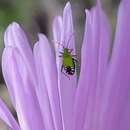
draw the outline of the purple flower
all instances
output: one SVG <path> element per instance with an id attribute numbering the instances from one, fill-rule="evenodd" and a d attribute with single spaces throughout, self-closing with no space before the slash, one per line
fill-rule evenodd
<path id="1" fill-rule="evenodd" d="M 2 68 L 4 77 L 10 96 L 13 105 L 17 113 L 19 125 L 15 120 L 1 99 L 0 102 L 0 118 L 9 126 L 10 130 L 84 130 L 130 130 L 130 57 L 130 43 L 129 45 L 130 37 L 130 0 L 122 0 L 120 4 L 119 9 L 114 45 L 111 58 L 109 52 L 111 39 L 108 19 L 102 9 L 100 0 L 97 0 L 97 4 L 90 10 L 85 10 L 86 14 L 86 21 L 84 37 L 81 53 L 81 68 L 79 80 L 77 81 L 76 73 L 73 75 L 68 75 L 65 70 L 61 71 L 63 57 L 58 57 L 65 46 L 70 49 L 73 49 L 71 54 L 75 55 L 75 37 L 73 26 L 73 21 L 72 17 L 71 6 L 69 2 L 66 5 L 63 12 L 63 17 L 59 16 L 55 17 L 53 24 L 54 43 L 55 51 L 51 47 L 48 40 L 45 35 L 41 34 L 38 35 L 39 39 L 35 45 L 32 51 L 29 45 L 29 42 L 24 32 L 16 22 L 11 23 L 5 32 L 4 43 L 5 41 L 5 46 L 2 59 Z M 55 59 L 54 52 L 57 54 Z"/>

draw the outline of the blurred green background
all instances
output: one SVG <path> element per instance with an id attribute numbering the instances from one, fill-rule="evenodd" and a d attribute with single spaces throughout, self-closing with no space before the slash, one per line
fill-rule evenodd
<path id="1" fill-rule="evenodd" d="M 1 58 L 2 52 L 4 47 L 3 40 L 4 31 L 9 24 L 13 21 L 20 23 L 28 34 L 28 35 L 32 42 L 32 44 L 34 44 L 37 38 L 37 32 L 41 32 L 47 35 L 50 39 L 51 41 L 52 37 L 52 21 L 55 15 L 57 15 L 62 14 L 62 10 L 65 5 L 65 3 L 68 1 L 64 0 L 0 0 L 0 60 Z M 77 53 L 80 58 L 80 51 L 82 40 L 83 33 L 84 29 L 85 16 L 84 9 L 86 8 L 90 9 L 95 3 L 95 0 L 69 0 L 72 4 L 74 23 L 76 34 L 76 43 Z M 109 18 L 112 29 L 112 36 L 114 36 L 114 33 L 116 21 L 117 9 L 120 1 L 118 0 L 102 0 L 103 7 L 105 11 Z M 0 68 L 0 97 L 3 99 L 10 109 L 14 114 L 15 116 L 15 113 L 12 107 L 9 99 L 7 90 L 2 77 L 1 66 Z M 6 126 L 1 120 L 0 123 L 0 130 L 6 130 Z"/>

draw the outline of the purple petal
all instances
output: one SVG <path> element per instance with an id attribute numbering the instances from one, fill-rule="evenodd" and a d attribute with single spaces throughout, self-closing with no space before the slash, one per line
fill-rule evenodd
<path id="1" fill-rule="evenodd" d="M 4 39 L 5 46 L 11 46 L 15 47 L 20 51 L 21 55 L 25 56 L 27 58 L 31 60 L 29 61 L 33 60 L 31 58 L 32 56 L 32 52 L 30 46 L 29 47 L 29 42 L 27 38 L 25 33 L 20 26 L 20 25 L 15 22 L 13 22 L 13 23 L 9 25 L 5 32 Z"/>
<path id="2" fill-rule="evenodd" d="M 51 109 L 51 113 L 53 118 L 54 128 L 57 129 L 62 130 L 63 128 L 62 124 L 62 120 L 60 104 L 59 92 L 58 88 L 57 77 L 56 65 L 53 51 L 50 47 L 49 43 L 47 39 L 44 35 L 40 34 L 39 33 L 39 38 L 38 45 L 35 46 L 39 47 L 36 49 L 39 49 L 39 53 L 40 57 L 39 61 L 41 62 L 40 64 L 43 81 L 41 83 L 39 87 L 40 90 L 42 90 L 42 93 L 44 92 L 43 90 L 45 90 L 46 94 L 47 95 L 49 99 L 46 100 L 49 100 L 50 107 Z M 42 77 L 37 76 L 40 78 Z"/>
<path id="3" fill-rule="evenodd" d="M 17 123 L 12 115 L 2 100 L 0 98 L 0 117 L 10 128 L 10 130 L 20 130 L 20 129 Z"/>
<path id="4" fill-rule="evenodd" d="M 53 40 L 55 48 L 56 58 L 57 67 L 58 67 L 60 63 L 59 62 L 61 61 L 58 60 L 59 56 L 59 52 L 57 51 L 59 46 L 59 43 L 62 44 L 60 43 L 62 39 L 61 40 L 62 36 L 63 25 L 62 21 L 63 23 L 62 18 L 61 16 L 56 16 L 53 21 L 53 34 L 54 42 Z"/>
<path id="5" fill-rule="evenodd" d="M 73 76 L 67 75 L 69 76 L 64 75 L 61 71 L 62 61 L 62 56 L 61 58 L 57 57 L 58 79 L 58 84 L 60 93 L 60 97 L 62 113 L 63 121 L 64 125 L 64 129 L 70 130 L 72 129 L 72 125 L 71 120 L 72 122 L 72 116 L 74 101 L 76 91 L 77 83 L 77 78 L 76 74 Z M 64 9 L 63 16 L 63 25 L 61 35 L 61 43 L 59 44 L 63 44 L 57 49 L 57 51 L 59 54 L 57 55 L 60 55 L 59 51 L 62 51 L 63 50 L 63 48 L 62 46 L 67 47 L 69 49 L 73 49 L 72 55 L 73 54 L 75 54 L 75 48 L 74 35 L 73 24 L 72 15 L 71 6 L 69 2 L 68 2 L 65 7 Z M 61 46 L 62 48 L 62 50 L 61 50 Z"/>
<path id="6" fill-rule="evenodd" d="M 130 95 L 130 43 L 129 45 L 130 37 L 130 1 L 128 0 L 122 0 L 121 4 L 120 5 L 118 17 L 116 34 L 114 47 L 111 61 L 109 71 L 106 87 L 107 89 L 105 94 L 104 92 L 104 103 L 103 107 L 104 113 L 104 118 L 102 124 L 102 130 L 105 128 L 107 130 L 129 130 L 130 128 L 130 122 L 129 124 L 130 118 L 130 101 L 129 103 Z"/>
<path id="7" fill-rule="evenodd" d="M 89 69 L 91 66 L 92 52 L 91 52 L 93 48 L 92 47 L 92 30 L 91 21 L 92 17 L 91 16 L 91 12 L 87 11 L 86 12 L 86 20 L 85 31 L 83 44 L 82 49 L 81 65 L 81 69 L 79 82 L 79 86 L 77 91 L 75 107 L 74 108 L 74 128 L 72 129 L 76 130 L 83 129 L 83 125 L 85 120 L 85 113 L 87 109 L 87 105 L 86 107 L 88 100 L 87 101 L 88 96 L 88 81 L 90 80 L 89 77 L 89 73 L 91 77 L 91 71 L 93 70 Z M 80 106 L 80 110 L 79 108 Z"/>
<path id="8" fill-rule="evenodd" d="M 52 113 L 50 106 L 50 103 L 47 90 L 47 86 L 45 80 L 44 76 L 45 78 L 45 76 L 43 72 L 42 62 L 40 61 L 42 61 L 40 47 L 39 48 L 39 43 L 36 43 L 34 47 L 35 65 L 36 63 L 38 82 L 37 89 L 37 93 L 39 101 L 40 107 L 41 107 L 42 115 L 44 123 L 44 126 L 46 130 L 56 129 L 54 127 L 54 125 Z M 44 44 L 46 44 L 45 42 Z"/>
<path id="9" fill-rule="evenodd" d="M 100 113 L 101 108 L 100 107 L 100 103 L 99 103 L 102 97 L 102 90 L 104 86 L 104 83 L 106 74 L 108 58 L 109 45 L 110 41 L 109 42 L 110 37 L 109 30 L 109 26 L 108 21 L 104 13 L 98 4 L 96 7 L 91 10 L 91 12 L 87 11 L 86 12 L 87 17 L 86 18 L 86 23 L 84 39 L 82 50 L 82 57 L 81 70 L 79 84 L 78 93 L 76 98 L 75 113 L 75 120 L 74 129 L 77 130 L 81 128 L 82 129 L 98 129 L 98 123 L 100 116 L 99 111 Z M 80 105 L 80 111 L 76 108 Z"/>
<path id="10" fill-rule="evenodd" d="M 97 129 L 101 126 L 99 126 L 100 123 L 98 122 L 102 122 L 102 103 L 103 105 L 102 101 L 104 94 L 103 96 L 105 89 L 105 83 L 108 70 L 108 63 L 109 55 L 110 41 L 111 37 L 110 39 L 110 28 L 109 24 L 108 19 L 101 8 L 101 5 L 100 0 L 97 6 L 99 13 L 99 23 L 100 21 L 99 25 L 100 29 L 99 36 L 100 37 L 99 44 L 98 62 L 97 79 L 97 84 L 95 90 L 95 102 L 92 121 L 92 127 L 93 129 Z"/>
<path id="11" fill-rule="evenodd" d="M 87 106 L 85 121 L 85 124 L 84 129 L 92 129 L 94 128 L 96 123 L 95 120 L 96 119 L 95 116 L 97 112 L 98 111 L 94 111 L 97 109 L 97 105 L 98 105 L 96 101 L 98 101 L 98 99 L 96 99 L 99 95 L 98 96 L 100 89 L 101 91 L 100 86 L 99 79 L 102 74 L 100 73 L 101 69 L 100 65 L 102 64 L 100 54 L 102 50 L 100 50 L 101 46 L 102 46 L 101 36 L 104 37 L 104 36 L 101 31 L 101 25 L 102 27 L 100 11 L 98 6 L 96 6 L 92 11 L 92 24 L 91 22 L 92 30 L 92 40 L 90 44 L 92 44 L 90 62 L 89 61 L 90 66 L 91 67 L 87 68 L 91 70 L 88 73 L 88 94 L 87 101 L 88 99 Z M 105 45 L 106 43 L 103 40 L 103 42 Z M 98 82 L 99 84 L 99 90 L 98 87 Z M 103 26 L 104 28 L 106 27 L 104 26 Z"/>
<path id="12" fill-rule="evenodd" d="M 92 87 L 89 90 L 89 94 L 87 108 L 89 110 L 87 110 L 84 129 L 98 129 L 99 125 L 100 118 L 100 112 L 102 112 L 101 106 L 103 95 L 102 97 L 104 90 L 103 92 L 107 71 L 107 67 L 108 57 L 110 38 L 109 24 L 107 19 L 104 13 L 101 8 L 100 4 L 98 4 L 93 12 L 93 17 L 94 23 L 91 25 L 95 28 L 91 29 L 93 30 L 93 41 L 95 50 L 93 49 L 94 50 L 93 55 L 93 60 L 96 60 L 91 63 L 93 64 L 91 68 L 91 69 L 95 69 L 95 73 L 94 70 L 90 73 L 93 73 L 92 78 L 92 80 L 89 86 L 90 87 Z M 91 83 L 94 82 L 96 83 Z"/>
<path id="13" fill-rule="evenodd" d="M 27 64 L 26 65 L 28 68 L 31 79 L 33 79 L 32 82 L 34 82 L 35 86 L 36 84 L 36 73 L 34 65 L 34 60 L 33 56 L 32 51 L 29 45 L 29 42 L 25 33 L 20 26 L 20 25 L 14 22 L 13 23 L 9 25 L 5 32 L 4 38 L 4 42 L 6 47 L 11 46 L 17 48 L 20 53 L 20 56 L 21 54 Z"/>
<path id="14" fill-rule="evenodd" d="M 22 129 L 26 129 L 30 130 L 35 129 L 41 129 L 43 128 L 43 124 L 40 110 L 36 95 L 35 96 L 35 91 L 30 91 L 32 90 L 28 89 L 28 86 L 33 86 L 34 84 L 32 83 L 30 78 L 28 74 L 29 73 L 26 66 L 27 63 L 25 62 L 23 57 L 22 57 L 17 49 L 12 47 L 6 47 L 4 50 L 2 61 L 2 67 L 4 78 L 8 86 L 9 90 L 12 89 L 13 95 L 15 102 L 15 106 L 21 128 Z M 10 88 L 11 87 L 13 88 Z"/>
<path id="15" fill-rule="evenodd" d="M 54 42 L 60 42 L 61 40 L 62 26 L 63 26 L 62 23 L 63 25 L 62 21 L 62 17 L 61 16 L 57 16 L 54 18 L 53 25 L 53 32 Z M 57 43 L 56 45 L 58 45 Z"/>
<path id="16" fill-rule="evenodd" d="M 74 53 L 75 51 L 75 42 L 74 38 L 75 40 L 74 35 L 73 22 L 72 13 L 71 6 L 70 2 L 68 2 L 65 7 L 63 13 L 63 26 L 62 41 L 64 46 L 70 49 L 74 49 Z"/>

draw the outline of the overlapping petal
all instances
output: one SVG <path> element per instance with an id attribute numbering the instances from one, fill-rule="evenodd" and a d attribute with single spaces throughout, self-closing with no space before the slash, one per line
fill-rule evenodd
<path id="1" fill-rule="evenodd" d="M 33 85 L 31 81 L 28 76 L 28 71 L 26 67 L 26 63 L 22 57 L 17 49 L 13 47 L 6 47 L 4 50 L 2 60 L 2 65 L 4 77 L 7 84 L 8 85 L 10 86 L 12 90 L 14 95 L 15 105 L 16 112 L 18 113 L 18 117 L 21 129 L 25 129 L 29 130 L 36 129 L 41 129 L 43 128 L 43 124 L 40 110 L 37 98 L 36 97 L 35 93 L 26 88 Z M 35 121 L 35 125 L 34 123 Z"/>
<path id="2" fill-rule="evenodd" d="M 45 122 L 44 125 L 45 129 L 54 129 L 54 125 L 53 118 L 51 110 L 51 108 L 49 99 L 46 86 L 43 73 L 42 69 L 41 60 L 41 55 L 39 49 L 39 43 L 36 43 L 34 47 L 35 64 L 36 65 L 38 81 L 37 89 L 37 93 L 39 101 L 39 102 L 41 109 L 43 120 Z"/>
<path id="3" fill-rule="evenodd" d="M 31 81 L 34 85 L 32 87 L 32 85 L 27 87 L 26 89 L 28 89 L 34 93 L 35 89 L 34 86 L 36 86 L 36 74 L 34 65 L 34 61 L 32 51 L 29 45 L 29 42 L 25 33 L 20 26 L 20 25 L 15 22 L 13 22 L 13 23 L 9 25 L 5 32 L 4 39 L 5 48 L 6 47 L 11 46 L 17 48 L 17 49 L 22 56 L 25 62 L 26 62 L 26 66 L 29 72 L 28 75 L 29 76 Z M 11 85 L 6 86 L 8 87 L 11 99 L 12 99 L 12 102 L 15 108 L 15 105 L 14 96 Z"/>
<path id="4" fill-rule="evenodd" d="M 56 64 L 53 51 L 52 50 L 47 39 L 44 35 L 40 34 L 39 35 L 39 40 L 35 47 L 35 52 L 37 48 L 39 51 L 39 55 L 40 56 L 36 57 L 38 54 L 36 51 L 35 54 L 36 54 L 35 59 L 37 58 L 41 58 L 39 59 L 41 63 L 38 61 L 40 69 L 41 69 L 42 73 L 41 77 L 38 76 L 40 81 L 39 82 L 39 89 L 41 92 L 40 96 L 41 95 L 45 96 L 44 93 L 46 94 L 48 99 L 44 99 L 47 100 L 49 100 L 50 110 L 49 115 L 52 116 L 52 120 L 53 120 L 51 124 L 54 125 L 51 129 L 53 128 L 58 130 L 58 129 L 62 130 L 63 129 L 62 122 L 60 104 L 59 92 L 58 87 L 57 73 L 56 68 Z M 42 105 L 42 102 L 39 103 Z M 45 111 L 42 112 L 45 113 Z M 44 81 L 41 81 L 42 80 Z"/>
<path id="5" fill-rule="evenodd" d="M 91 45 L 90 43 L 91 39 L 91 35 L 88 34 L 91 34 L 91 30 L 92 31 L 90 27 L 91 23 L 91 19 L 90 12 L 88 11 L 86 11 L 86 28 L 85 26 L 86 31 L 84 35 L 84 43 L 82 47 L 82 52 L 87 52 L 87 56 L 85 53 L 82 53 L 81 66 L 81 70 L 80 74 L 79 85 L 82 84 L 81 87 L 78 88 L 76 98 L 76 103 L 74 107 L 74 125 L 73 129 L 77 129 L 77 130 L 81 128 L 82 130 L 85 118 L 84 116 L 86 109 L 86 97 L 88 94 L 87 95 L 88 87 L 82 87 L 86 84 L 81 81 L 85 81 L 86 76 L 81 75 L 84 73 L 85 73 L 86 75 L 85 70 L 90 71 L 89 69 L 86 69 L 89 64 L 88 63 L 89 59 L 88 61 L 89 56 L 91 59 L 91 54 L 90 50 L 91 51 L 89 46 Z M 80 106 L 80 109 L 78 109 L 78 106 Z M 88 43 L 87 45 L 86 42 Z M 87 41 L 85 40 L 87 39 Z M 90 33 L 87 33 L 88 32 Z M 86 63 L 83 63 L 84 62 Z"/>
<path id="6" fill-rule="evenodd" d="M 110 64 L 109 72 L 106 86 L 107 90 L 105 94 L 104 92 L 104 106 L 103 104 L 104 112 L 104 119 L 102 123 L 103 127 L 102 126 L 102 130 L 105 128 L 107 130 L 113 130 L 117 129 L 120 130 L 124 129 L 125 130 L 129 130 L 130 128 L 130 122 L 129 124 L 130 118 L 130 104 L 129 100 L 130 84 L 130 57 L 129 59 L 130 53 L 130 43 L 129 45 L 130 37 L 130 1 L 128 0 L 122 0 L 121 4 L 120 4 L 118 16 L 116 31 L 115 40 L 112 56 L 112 58 Z"/>
<path id="7" fill-rule="evenodd" d="M 15 22 L 11 23 L 8 27 L 5 32 L 4 39 L 5 48 L 7 46 L 12 46 L 17 48 L 23 57 L 26 61 L 27 63 L 28 61 L 29 68 L 32 69 L 34 65 L 33 56 L 32 51 L 30 46 L 29 41 L 25 33 L 21 27 L 20 26 L 20 25 Z M 31 71 L 30 72 L 31 74 Z M 33 77 L 33 74 L 32 75 Z"/>
<path id="8" fill-rule="evenodd" d="M 56 43 L 61 42 L 62 31 L 63 27 L 62 18 L 61 16 L 56 16 L 53 21 L 53 35 L 54 41 L 52 41 Z M 54 44 L 55 46 L 56 54 L 58 54 L 57 50 L 58 48 L 58 44 Z"/>
<path id="9" fill-rule="evenodd" d="M 98 0 L 98 4 L 90 11 L 86 10 L 86 24 L 84 38 L 82 49 L 81 70 L 79 82 L 78 92 L 77 93 L 74 111 L 74 128 L 75 130 L 84 129 L 90 129 L 95 130 L 93 129 L 98 129 L 98 122 L 100 118 L 101 105 L 100 107 L 102 96 L 103 90 L 107 68 L 108 56 L 109 47 L 110 41 L 109 26 L 108 21 L 103 11 L 102 11 L 100 2 Z M 80 109 L 77 109 L 78 106 L 80 106 Z"/>
<path id="10" fill-rule="evenodd" d="M 71 130 L 72 124 L 71 124 L 73 108 L 74 100 L 75 95 L 77 86 L 77 78 L 76 73 L 74 76 L 70 76 L 69 78 L 61 72 L 62 58 L 57 57 L 58 69 L 58 84 L 60 93 L 61 105 L 62 113 L 62 117 L 64 125 L 64 129 Z M 75 54 L 75 43 L 74 36 L 73 23 L 71 7 L 70 3 L 68 2 L 65 7 L 63 13 L 62 24 L 60 24 L 61 22 L 61 20 L 56 20 L 57 24 L 54 24 L 53 28 L 57 29 L 56 32 L 57 32 L 57 36 L 59 36 L 58 33 L 59 30 L 61 32 L 60 37 L 56 37 L 58 38 L 56 40 L 60 41 L 60 43 L 59 48 L 55 51 L 59 53 L 57 56 L 59 56 L 61 51 L 63 51 L 63 46 L 69 49 L 73 49 L 72 55 L 73 54 Z M 61 31 L 55 26 L 58 25 L 62 25 L 62 29 Z M 54 38 L 55 40 L 55 35 Z M 57 44 L 56 42 L 55 44 Z M 69 79 L 70 77 L 70 81 Z"/>
<path id="11" fill-rule="evenodd" d="M 0 98 L 0 117 L 10 128 L 10 130 L 20 130 L 20 128 L 19 128 L 18 124 L 10 112 L 2 100 Z"/>

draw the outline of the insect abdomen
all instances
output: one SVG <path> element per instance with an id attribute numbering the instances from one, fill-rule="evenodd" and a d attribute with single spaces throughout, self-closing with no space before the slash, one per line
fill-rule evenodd
<path id="1" fill-rule="evenodd" d="M 72 65 L 71 66 L 67 65 L 69 66 L 64 66 L 64 70 L 65 69 L 67 74 L 72 75 L 74 75 L 75 71 L 75 63 L 73 59 L 72 60 Z"/>

